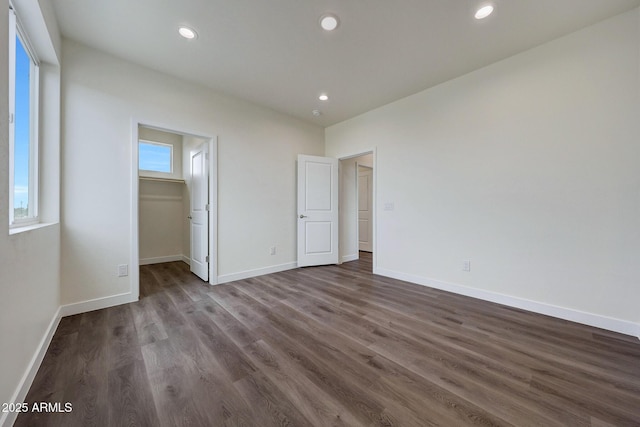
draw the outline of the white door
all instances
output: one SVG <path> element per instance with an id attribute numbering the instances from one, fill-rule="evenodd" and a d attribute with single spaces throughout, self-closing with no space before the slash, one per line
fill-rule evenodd
<path id="1" fill-rule="evenodd" d="M 298 201 L 298 266 L 337 264 L 339 257 L 338 234 L 338 159 L 303 155 L 299 155 L 297 169 Z"/>
<path id="2" fill-rule="evenodd" d="M 209 203 L 208 196 L 209 192 L 208 183 L 208 144 L 204 143 L 191 152 L 190 164 L 191 178 L 190 235 L 191 271 L 205 281 L 209 279 L 208 274 L 209 268 L 208 255 L 209 241 L 208 243 L 209 230 L 208 211 Z"/>
<path id="3" fill-rule="evenodd" d="M 373 232 L 372 227 L 372 199 L 373 193 L 372 188 L 373 168 L 358 165 L 358 224 L 359 250 L 362 251 L 372 252 L 372 236 Z"/>

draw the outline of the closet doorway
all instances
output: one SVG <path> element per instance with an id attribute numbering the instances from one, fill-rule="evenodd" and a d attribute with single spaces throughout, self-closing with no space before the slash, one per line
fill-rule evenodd
<path id="1" fill-rule="evenodd" d="M 132 203 L 132 230 L 134 254 L 132 258 L 132 272 L 137 275 L 133 281 L 135 288 L 131 291 L 139 297 L 139 265 L 181 261 L 189 265 L 192 272 L 206 282 L 213 284 L 217 283 L 217 145 L 215 137 L 203 136 L 137 122 L 132 133 L 134 167 L 132 185 L 134 195 Z"/>

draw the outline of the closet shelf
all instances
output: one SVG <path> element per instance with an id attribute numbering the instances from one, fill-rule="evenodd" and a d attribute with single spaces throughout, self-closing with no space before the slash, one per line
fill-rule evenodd
<path id="1" fill-rule="evenodd" d="M 163 178 L 149 177 L 139 176 L 140 181 L 141 180 L 150 181 L 167 182 L 183 184 L 185 183 L 185 180 L 181 179 Z"/>

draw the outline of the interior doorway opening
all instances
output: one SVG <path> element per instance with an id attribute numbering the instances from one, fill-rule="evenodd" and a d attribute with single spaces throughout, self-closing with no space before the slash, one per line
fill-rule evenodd
<path id="1" fill-rule="evenodd" d="M 217 142 L 215 137 L 171 129 L 167 127 L 134 122 L 132 132 L 132 244 L 131 274 L 132 292 L 137 299 L 140 295 L 139 266 L 144 265 L 180 261 L 188 265 L 190 270 L 204 281 L 211 284 L 217 284 Z"/>
<path id="2" fill-rule="evenodd" d="M 368 265 L 371 271 L 375 271 L 376 252 L 375 247 L 376 224 L 375 205 L 375 152 L 371 150 L 340 158 L 340 220 L 339 224 L 340 232 L 340 263 L 358 260 Z"/>

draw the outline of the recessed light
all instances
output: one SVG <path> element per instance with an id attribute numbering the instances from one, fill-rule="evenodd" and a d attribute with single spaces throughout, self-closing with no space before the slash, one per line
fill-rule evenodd
<path id="1" fill-rule="evenodd" d="M 327 94 L 322 94 L 320 95 L 319 95 L 318 99 L 322 101 L 327 101 L 329 98 Z"/>
<path id="2" fill-rule="evenodd" d="M 478 19 L 483 19 L 487 17 L 493 12 L 494 8 L 492 5 L 485 5 L 477 10 L 475 14 L 475 18 Z"/>
<path id="3" fill-rule="evenodd" d="M 178 29 L 179 34 L 183 37 L 187 39 L 194 39 L 197 37 L 197 33 L 192 29 L 188 27 L 184 26 L 180 26 Z"/>
<path id="4" fill-rule="evenodd" d="M 327 31 L 331 31 L 335 30 L 338 26 L 339 25 L 339 21 L 337 16 L 333 14 L 324 14 L 320 19 L 320 24 L 323 29 Z"/>

